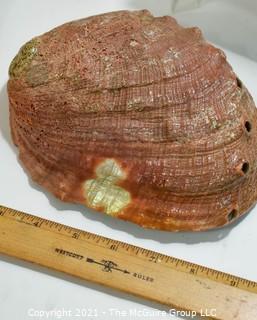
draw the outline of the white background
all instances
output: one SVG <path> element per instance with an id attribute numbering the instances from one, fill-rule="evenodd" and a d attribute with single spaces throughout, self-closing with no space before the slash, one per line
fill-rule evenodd
<path id="1" fill-rule="evenodd" d="M 8 119 L 8 103 L 6 91 L 7 72 L 10 61 L 23 43 L 33 37 L 67 21 L 107 11 L 126 9 L 148 8 L 156 15 L 171 14 L 172 7 L 179 21 L 185 25 L 197 25 L 202 28 L 207 39 L 253 59 L 257 57 L 257 27 L 256 23 L 257 7 L 253 5 L 254 1 L 202 1 L 130 0 L 103 1 L 69 0 L 46 0 L 42 1 L 28 0 L 0 0 L 0 174 L 0 204 L 33 213 L 37 215 L 92 232 L 171 255 L 257 281 L 257 259 L 256 255 L 257 231 L 257 209 L 254 209 L 238 223 L 226 228 L 202 233 L 173 233 L 145 230 L 135 225 L 114 219 L 86 209 L 86 207 L 62 203 L 33 183 L 24 172 L 17 158 L 17 152 L 10 139 Z M 116 317 L 110 314 L 110 308 L 121 310 L 153 311 L 157 309 L 163 310 L 162 306 L 145 301 L 92 284 L 74 279 L 0 255 L 0 320 L 13 320 L 40 319 L 28 316 L 28 310 L 43 310 L 48 311 L 65 309 L 74 312 L 78 309 L 97 309 L 99 316 L 95 319 L 170 319 L 174 317 L 128 317 Z M 231 64 L 257 101 L 257 63 L 225 49 Z M 82 317 L 67 317 L 61 319 L 85 319 Z M 173 288 L 163 288 L 168 290 Z"/>

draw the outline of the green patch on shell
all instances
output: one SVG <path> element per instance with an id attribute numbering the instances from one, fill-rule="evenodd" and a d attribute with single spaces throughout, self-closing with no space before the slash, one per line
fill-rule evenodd
<path id="1" fill-rule="evenodd" d="M 9 69 L 9 76 L 12 77 L 19 77 L 22 73 L 29 65 L 37 52 L 37 48 L 36 47 L 37 43 L 37 39 L 32 39 L 24 45 L 21 48 L 18 53 L 14 58 L 11 63 Z"/>
<path id="2" fill-rule="evenodd" d="M 96 178 L 85 181 L 84 186 L 85 195 L 88 203 L 91 207 L 96 208 L 103 207 L 107 214 L 114 215 L 124 208 L 125 206 L 129 204 L 131 200 L 130 193 L 121 187 L 117 185 L 118 181 L 125 179 L 125 174 L 117 163 L 112 159 L 107 159 L 99 165 L 96 170 Z"/>

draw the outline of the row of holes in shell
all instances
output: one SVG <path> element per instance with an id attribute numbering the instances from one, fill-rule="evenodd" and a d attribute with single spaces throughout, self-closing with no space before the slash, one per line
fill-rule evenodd
<path id="1" fill-rule="evenodd" d="M 242 163 L 241 169 L 243 174 L 247 174 L 250 168 L 249 162 L 246 161 Z M 235 209 L 232 209 L 228 215 L 228 217 L 227 215 L 228 221 L 232 221 L 233 219 L 237 217 L 238 213 L 239 212 Z M 252 129 L 252 125 L 250 121 L 245 121 L 244 125 L 245 129 L 248 133 L 250 133 Z M 237 85 L 241 90 L 243 87 L 243 85 L 240 79 L 238 77 L 237 80 Z"/>

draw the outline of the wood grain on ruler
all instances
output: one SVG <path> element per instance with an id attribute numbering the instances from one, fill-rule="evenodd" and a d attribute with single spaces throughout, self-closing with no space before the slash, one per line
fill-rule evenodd
<path id="1" fill-rule="evenodd" d="M 69 274 L 83 279 L 88 280 L 123 291 L 182 310 L 190 310 L 195 311 L 199 314 L 209 314 L 213 319 L 236 320 L 234 319 L 257 320 L 257 283 L 191 263 L 127 244 L 76 229 L 8 208 L 0 207 L 0 252 L 12 256 Z"/>

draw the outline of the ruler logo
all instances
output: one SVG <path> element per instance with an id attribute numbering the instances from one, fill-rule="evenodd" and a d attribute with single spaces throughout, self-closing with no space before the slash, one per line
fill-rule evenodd
<path id="1" fill-rule="evenodd" d="M 95 260 L 91 258 L 87 258 L 85 262 L 92 263 L 99 265 L 103 267 L 102 270 L 105 272 L 112 272 L 114 270 L 119 271 L 126 274 L 130 274 L 131 273 L 127 270 L 118 268 L 118 265 L 114 262 L 110 260 L 101 260 L 100 262 L 96 261 Z"/>
<path id="2" fill-rule="evenodd" d="M 113 271 L 117 271 L 123 273 L 123 274 L 127 274 L 132 276 L 138 280 L 141 280 L 149 282 L 153 282 L 155 280 L 151 277 L 146 275 L 141 273 L 142 272 L 134 272 L 136 271 L 131 272 L 126 269 L 123 269 L 118 266 L 118 264 L 111 260 L 101 259 L 103 260 L 98 261 L 92 258 L 88 257 L 84 257 L 83 255 L 63 249 L 64 248 L 55 248 L 55 252 L 59 255 L 67 256 L 67 257 L 79 260 L 84 260 L 88 263 L 100 266 L 103 267 L 100 269 L 104 272 L 108 273 L 112 273 Z"/>
<path id="3" fill-rule="evenodd" d="M 153 278 L 137 272 L 131 272 L 125 269 L 123 269 L 119 268 L 117 264 L 114 262 L 110 260 L 105 260 L 97 261 L 91 258 L 87 258 L 86 261 L 86 262 L 96 264 L 102 266 L 102 271 L 107 272 L 112 272 L 113 270 L 121 272 L 125 274 L 127 274 L 131 275 L 138 280 L 148 281 L 149 282 L 153 282 L 154 280 Z"/>

